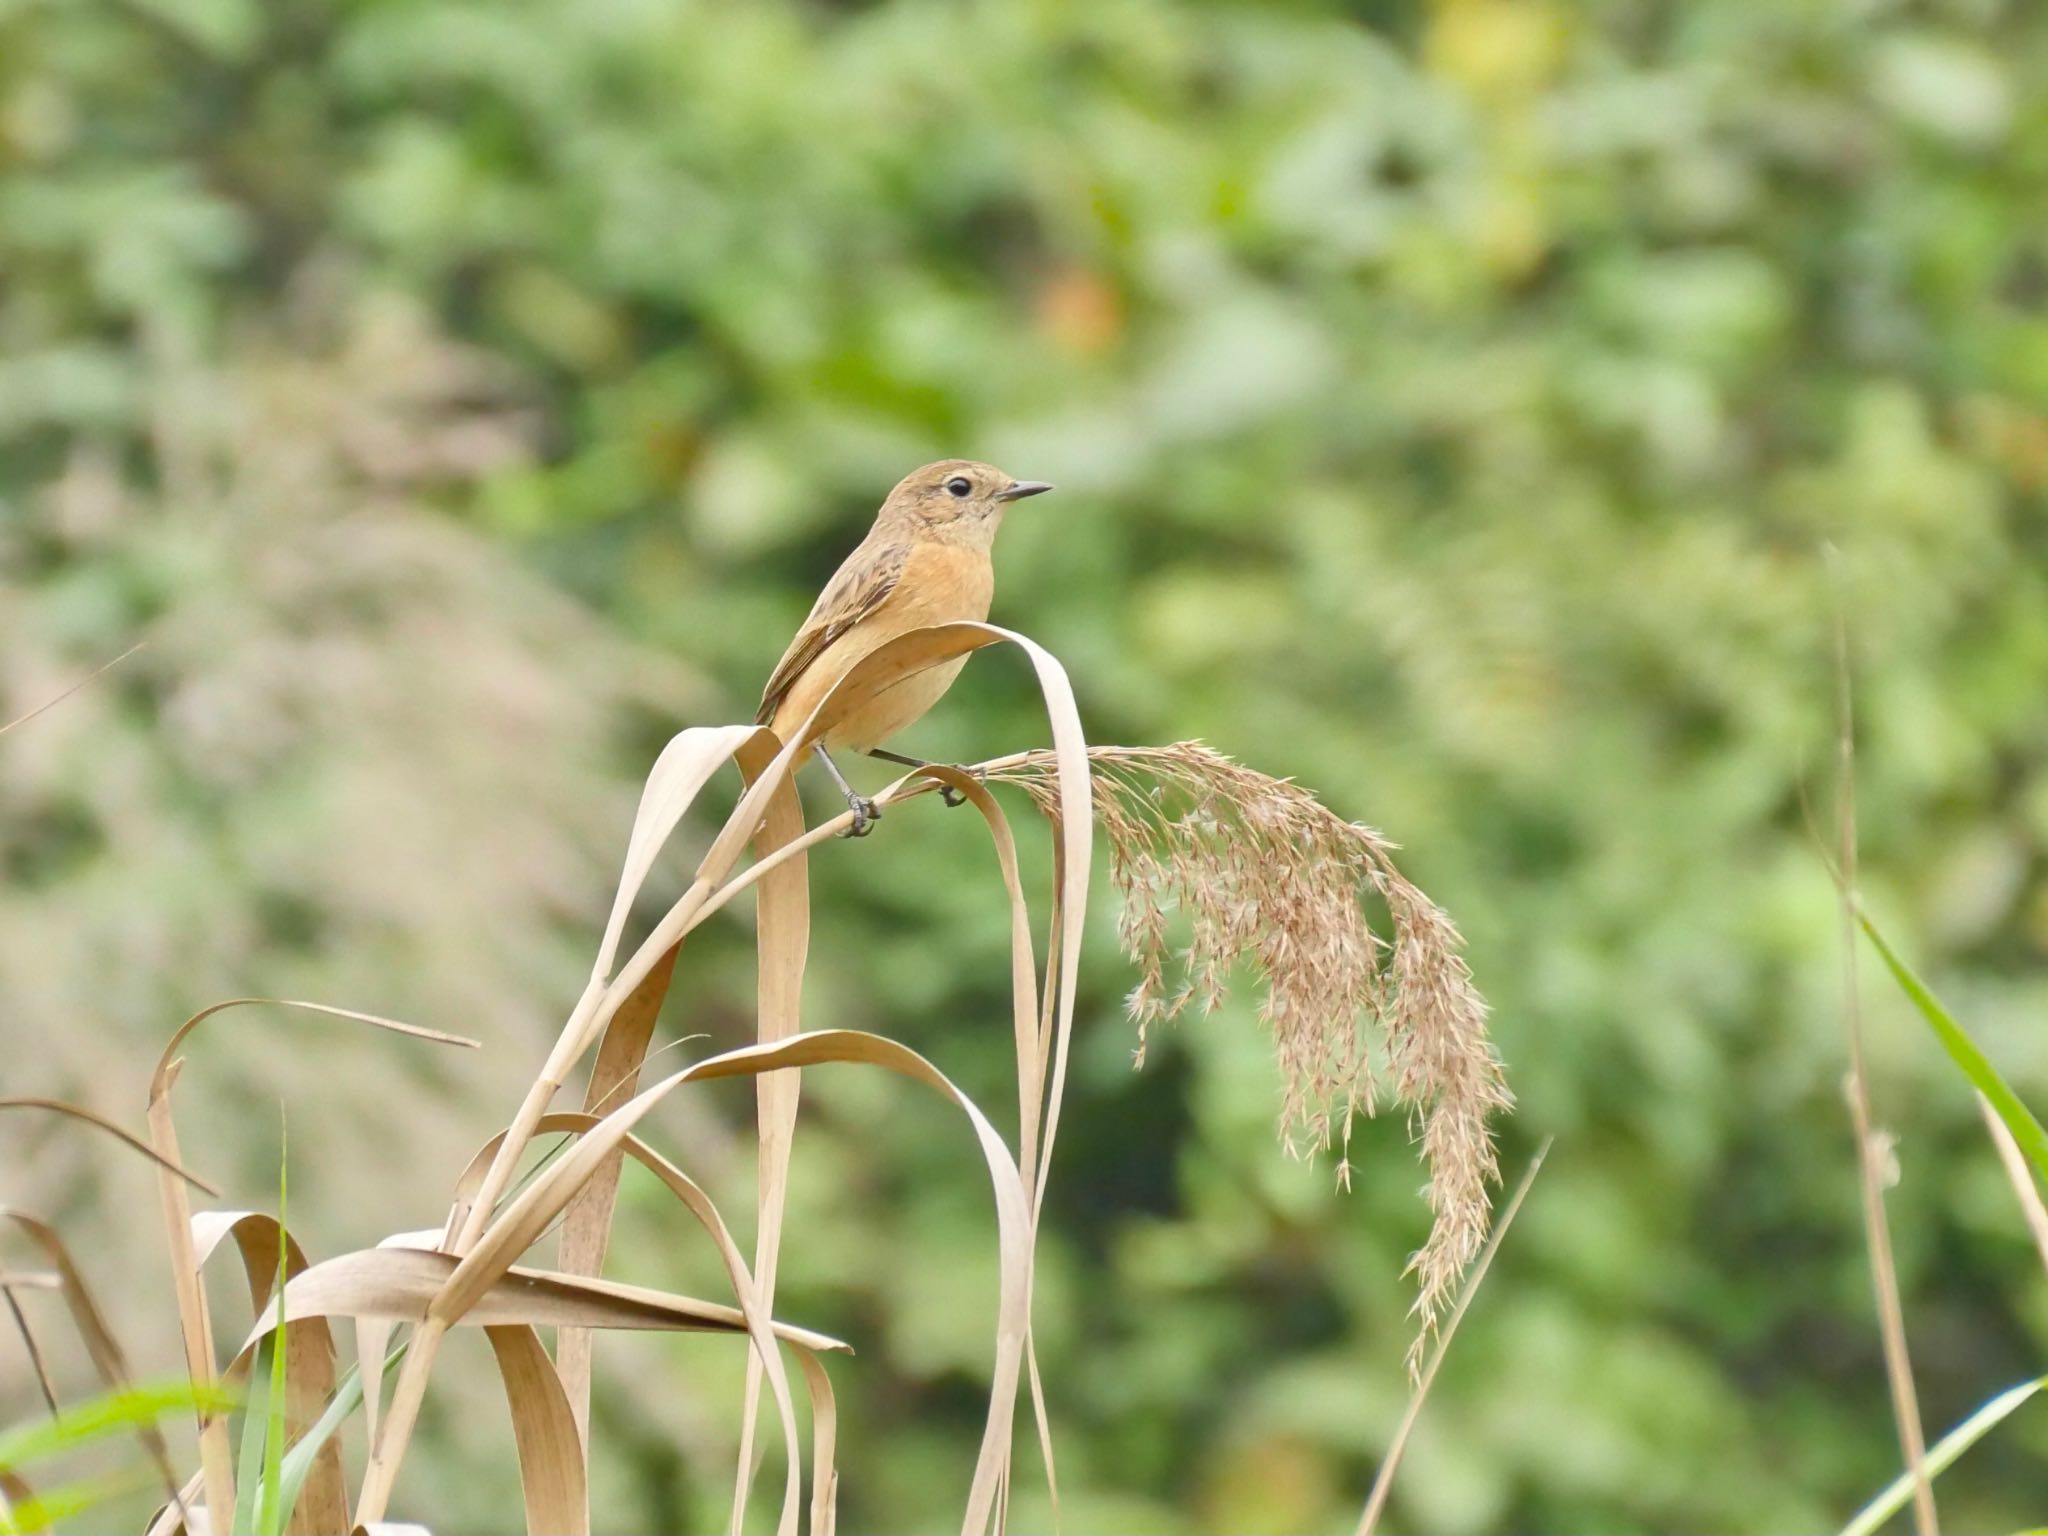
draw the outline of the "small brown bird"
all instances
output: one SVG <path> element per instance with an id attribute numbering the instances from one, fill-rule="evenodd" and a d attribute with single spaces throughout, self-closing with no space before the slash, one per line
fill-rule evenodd
<path id="1" fill-rule="evenodd" d="M 986 464 L 957 459 L 937 461 L 909 474 L 888 494 L 870 531 L 832 577 L 767 683 L 756 718 L 786 740 L 852 667 L 884 643 L 912 629 L 949 622 L 986 620 L 993 595 L 992 545 L 1009 504 L 1053 489 L 1044 482 L 1020 481 Z M 825 749 L 838 746 L 911 767 L 925 766 L 924 761 L 881 750 L 879 744 L 919 719 L 943 696 L 966 662 L 963 657 L 919 671 L 889 686 L 832 728 L 814 746 L 855 816 L 846 836 L 864 836 L 879 814 L 873 802 L 853 791 Z M 959 803 L 951 789 L 944 792 L 949 803 Z"/>

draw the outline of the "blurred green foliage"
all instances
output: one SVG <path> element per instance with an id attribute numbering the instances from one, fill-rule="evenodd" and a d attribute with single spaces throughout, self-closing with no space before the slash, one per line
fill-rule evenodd
<path id="1" fill-rule="evenodd" d="M 1838 604 L 1856 633 L 1866 874 L 1874 905 L 2026 1097 L 2048 1098 L 2048 508 L 2048 15 L 2015 0 L 1385 0 L 1172 4 L 1164 0 L 131 0 L 0 0 L 0 717 L 146 633 L 154 643 L 122 676 L 7 740 L 0 790 L 0 1048 L 10 1086 L 135 1108 L 160 1039 L 217 994 L 293 990 L 489 1036 L 491 1063 L 365 1068 L 378 1046 L 242 1035 L 219 1104 L 290 1090 L 309 1241 L 326 1250 L 432 1220 L 443 1177 L 503 1113 L 577 986 L 637 775 L 676 726 L 743 717 L 791 628 L 897 474 L 956 451 L 1061 485 L 1005 530 L 997 613 L 1064 657 L 1097 740 L 1205 738 L 1385 829 L 1465 930 L 1522 1106 L 1504 1134 L 1510 1166 L 1546 1131 L 1559 1145 L 1422 1422 L 1394 1502 L 1404 1527 L 1437 1531 L 1820 1530 L 1896 1471 L 1841 1099 L 1832 896 L 1804 805 L 1829 796 L 1829 629 Z M 1037 1309 L 1070 1530 L 1299 1532 L 1346 1522 L 1400 1408 L 1418 1172 L 1397 1122 L 1361 1130 L 1355 1194 L 1271 1145 L 1274 1075 L 1244 1006 L 1184 1028 L 1134 1077 L 1107 900 L 1099 911 Z M 971 1459 L 993 1302 L 992 1219 L 961 1127 L 881 1081 L 820 1071 L 800 1144 L 783 1309 L 861 1349 L 840 1372 L 848 1529 L 944 1529 Z M 1009 1103 L 1002 908 L 978 828 L 924 803 L 817 859 L 811 1019 L 904 1036 L 990 1105 Z M 1903 1172 L 1891 1204 L 1925 1409 L 1935 1431 L 2042 1364 L 2048 1294 L 1965 1091 L 1900 1000 L 1871 988 L 1873 1071 Z M 729 1482 L 733 1359 L 695 1342 L 629 1339 L 600 1348 L 598 1506 L 606 1530 L 712 1525 Z M 511 1507 L 510 1437 L 448 1390 L 400 1506 L 453 1534 Z M 1955 1529 L 2036 1523 L 2048 1483 L 2048 1424 L 2023 1413 L 1942 1482 Z M 903 745 L 941 757 L 992 755 L 1043 732 L 1021 668 L 991 655 Z M 733 1039 L 753 975 L 738 923 L 692 944 L 669 1028 Z M 670 1215 L 629 1187 L 617 1272 L 716 1288 Z M 684 1162 L 741 1191 L 747 1099 L 670 1117 Z M 40 1144 L 25 1177 L 89 1219 L 98 1186 Z M 229 1114 L 211 1124 L 255 1199 L 274 1160 Z M 375 1200 L 319 1169 L 361 1154 L 386 1178 Z M 1046 1523 L 1027 1470 L 1019 1525 Z"/>

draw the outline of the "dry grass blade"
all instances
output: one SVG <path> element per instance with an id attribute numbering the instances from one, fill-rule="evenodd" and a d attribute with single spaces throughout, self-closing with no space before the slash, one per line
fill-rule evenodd
<path id="1" fill-rule="evenodd" d="M 669 1332 L 746 1333 L 746 1318 L 739 1308 L 643 1287 L 515 1267 L 501 1273 L 458 1320 L 461 1326 L 525 1325 Z M 286 1285 L 282 1306 L 287 1323 L 317 1317 L 377 1317 L 403 1323 L 420 1323 L 461 1262 L 453 1255 L 413 1248 L 371 1248 L 317 1263 Z M 850 1352 L 850 1347 L 835 1338 L 789 1324 L 775 1323 L 775 1336 L 813 1350 Z M 275 1299 L 238 1350 L 231 1375 L 245 1371 L 256 1347 L 279 1323 L 279 1304 Z"/>
<path id="2" fill-rule="evenodd" d="M 810 1528 L 811 1536 L 833 1536 L 836 1523 L 837 1474 L 836 1467 L 837 1414 L 836 1400 L 829 1376 L 821 1359 L 812 1351 L 798 1348 L 797 1357 L 804 1373 L 813 1409 L 813 1497 Z"/>
<path id="3" fill-rule="evenodd" d="M 11 1284 L 0 1284 L 0 1299 L 4 1301 L 28 1357 L 47 1411 L 53 1418 L 61 1413 L 61 1408 L 41 1348 L 15 1293 L 16 1287 Z M 57 1277 L 57 1285 L 61 1287 L 61 1277 Z"/>
<path id="4" fill-rule="evenodd" d="M 139 641 L 60 692 L 24 713 L 0 725 L 0 737 L 62 703 L 144 648 L 148 641 Z"/>
<path id="5" fill-rule="evenodd" d="M 1846 623 L 1838 620 L 1836 634 L 1838 801 L 1837 887 L 1840 922 L 1842 1013 L 1849 1058 L 1846 1092 L 1855 1138 L 1865 1231 L 1894 1416 L 1908 1475 L 1912 1478 L 1915 1522 L 1919 1536 L 1937 1536 L 1939 1526 L 1931 1479 L 1927 1471 L 1924 1433 L 1912 1372 L 1883 1193 L 1885 1146 L 1875 1128 L 1864 1054 L 1858 971 L 1857 853 L 1853 704 Z"/>
<path id="6" fill-rule="evenodd" d="M 1463 1285 L 1431 1357 L 1418 1379 L 1377 1473 L 1355 1536 L 1372 1536 L 1384 1509 L 1394 1478 L 1423 1405 L 1462 1320 L 1531 1188 L 1552 1144 L 1552 1138 L 1545 1138 L 1516 1186 Z"/>
<path id="7" fill-rule="evenodd" d="M 195 1262 L 202 1270 L 222 1245 L 232 1241 L 242 1263 L 254 1315 L 261 1315 L 282 1272 L 289 1280 L 309 1267 L 301 1245 L 269 1213 L 250 1211 L 204 1211 L 192 1217 Z M 287 1329 L 284 1424 L 289 1442 L 296 1442 L 319 1418 L 337 1382 L 337 1350 L 332 1331 L 324 1318 L 292 1323 Z M 331 1438 L 318 1452 L 293 1511 L 289 1528 L 296 1536 L 314 1536 L 350 1526 L 345 1477 L 339 1443 Z"/>
<path id="8" fill-rule="evenodd" d="M 0 1096 L 0 1109 L 40 1109 L 69 1117 L 105 1132 L 204 1193 L 217 1198 L 220 1192 L 215 1185 L 166 1158 L 150 1145 L 115 1123 L 92 1111 L 64 1101 L 28 1096 Z"/>
<path id="9" fill-rule="evenodd" d="M 924 1058 L 890 1040 L 852 1031 L 822 1031 L 724 1053 L 697 1063 L 654 1084 L 605 1119 L 527 1188 L 491 1226 L 484 1240 L 464 1256 L 433 1301 L 386 1416 L 382 1444 L 395 1449 L 375 1481 L 366 1481 L 362 1503 L 378 1515 L 417 1417 L 425 1385 L 425 1373 L 413 1371 L 422 1335 L 468 1319 L 513 1261 L 535 1241 L 599 1165 L 616 1149 L 637 1122 L 682 1084 L 841 1061 L 879 1066 L 926 1084 L 959 1107 L 972 1123 L 995 1189 L 1002 1261 L 995 1387 L 969 1507 L 968 1531 L 985 1528 L 1007 1453 L 1028 1305 L 1028 1244 L 1025 1202 L 1013 1158 L 979 1109 Z M 412 1255 L 420 1259 L 453 1261 L 444 1256 Z"/>
<path id="10" fill-rule="evenodd" d="M 779 863 L 760 883 L 757 898 L 757 1040 L 768 1042 L 787 1038 L 799 1032 L 802 986 L 809 950 L 810 912 L 807 859 L 800 855 Z M 800 1088 L 800 1073 L 793 1070 L 765 1074 L 756 1079 L 758 1159 L 756 1181 L 756 1243 L 753 1281 L 763 1309 L 773 1310 Z M 757 1351 L 747 1360 L 731 1536 L 739 1536 L 755 1470 L 755 1428 L 763 1371 L 774 1364 L 773 1357 Z M 802 808 L 792 779 L 786 778 L 767 802 L 753 846 L 757 863 L 800 839 L 804 831 Z M 777 755 L 770 732 L 752 739 L 739 753 L 739 763 L 750 787 L 772 770 Z M 792 1424 L 786 1434 L 790 1468 L 794 1471 L 800 1455 Z"/>
<path id="11" fill-rule="evenodd" d="M 16 1508 L 31 1503 L 36 1497 L 32 1486 L 17 1474 L 10 1471 L 0 1470 L 0 1518 L 10 1518 Z"/>
<path id="12" fill-rule="evenodd" d="M 631 1156 L 659 1178 L 703 1227 L 718 1250 L 754 1344 L 754 1357 L 765 1371 L 782 1416 L 785 1438 L 791 1452 L 785 1486 L 785 1508 L 793 1510 L 800 1492 L 795 1419 L 790 1392 L 771 1330 L 772 1314 L 714 1202 L 693 1180 L 638 1138 L 626 1134 L 592 1179 L 616 1168 L 623 1157 Z M 557 1112 L 544 1117 L 535 1128 L 538 1134 L 586 1135 L 603 1124 L 597 1116 Z M 457 1185 L 458 1205 L 470 1199 L 486 1168 L 494 1162 L 500 1138 L 495 1138 L 475 1155 Z M 616 1173 L 609 1188 L 616 1190 Z"/>
<path id="13" fill-rule="evenodd" d="M 170 1038 L 152 1075 L 147 1112 L 152 1148 L 168 1169 L 178 1166 L 179 1143 L 173 1110 L 173 1090 L 183 1065 L 178 1052 L 202 1023 L 226 1012 L 244 1007 L 269 1006 L 354 1023 L 429 1042 L 476 1048 L 476 1041 L 345 1008 L 300 1000 L 247 997 L 221 1001 L 190 1016 Z M 214 1335 L 192 1232 L 193 1214 L 184 1183 L 160 1171 L 159 1192 L 187 1370 L 195 1386 L 205 1387 L 215 1381 Z M 208 1508 L 216 1510 L 235 1509 L 234 1473 L 227 1436 L 227 1414 L 203 1409 L 199 1416 L 199 1444 Z"/>
<path id="14" fill-rule="evenodd" d="M 1112 876 L 1124 900 L 1119 933 L 1141 976 L 1128 1004 L 1140 1030 L 1140 1061 L 1148 1029 L 1196 1005 L 1205 1011 L 1219 1004 L 1235 965 L 1248 962 L 1262 984 L 1261 1020 L 1272 1035 L 1285 1086 L 1280 1134 L 1298 1154 L 1348 1136 L 1352 1118 L 1385 1091 L 1417 1117 L 1434 1221 L 1430 1238 L 1413 1261 L 1425 1338 L 1484 1240 L 1497 1168 L 1489 1122 L 1513 1102 L 1487 1033 L 1487 1011 L 1461 955 L 1462 939 L 1446 913 L 1400 873 L 1389 841 L 1371 828 L 1342 820 L 1300 786 L 1253 771 L 1198 742 L 1164 748 L 1094 748 L 1094 814 L 1108 841 Z M 1051 760 L 1043 753 L 989 763 L 990 779 L 1016 783 L 1049 808 Z M 1361 899 L 1369 893 L 1386 904 L 1393 929 L 1386 940 L 1373 932 Z M 1387 1082 L 1375 1078 L 1374 1047 L 1384 1048 Z M 1186 946 L 1173 943 L 1175 917 L 1189 929 Z"/>
<path id="15" fill-rule="evenodd" d="M 472 1038 L 429 1029 L 365 1012 L 306 1000 L 252 996 L 229 999 L 213 1004 L 188 1018 L 173 1035 L 162 1052 L 150 1087 L 152 1101 L 169 1091 L 171 1071 L 179 1049 L 200 1024 L 224 1012 L 246 1007 L 267 1006 L 344 1021 L 366 1024 L 385 1031 L 435 1043 L 477 1049 L 481 1043 Z"/>
<path id="16" fill-rule="evenodd" d="M 531 1326 L 492 1326 L 485 1330 L 498 1364 L 512 1417 L 529 1536 L 589 1536 L 587 1474 L 583 1441 L 556 1368 Z"/>
<path id="17" fill-rule="evenodd" d="M 583 1110 L 593 1116 L 632 1095 L 647 1057 L 654 1029 L 670 987 L 679 948 L 671 948 L 614 1013 L 602 1037 L 586 1091 Z M 600 1275 L 608 1248 L 621 1164 L 615 1159 L 592 1178 L 565 1215 L 560 1246 L 561 1268 L 570 1274 Z M 557 1337 L 555 1358 L 573 1414 L 587 1445 L 593 1349 L 592 1336 L 572 1329 Z M 449 1243 L 465 1225 L 469 1207 L 465 1206 L 450 1218 Z"/>
<path id="18" fill-rule="evenodd" d="M 474 1204 L 455 1231 L 453 1250 L 465 1254 L 478 1240 L 510 1181 L 539 1120 L 595 1038 L 608 1030 L 628 999 L 642 997 L 652 974 L 673 965 L 673 952 L 689 925 L 689 919 L 710 893 L 710 884 L 701 874 L 618 976 L 611 976 L 611 961 L 627 915 L 661 845 L 709 779 L 758 728 L 734 727 L 686 730 L 673 738 L 656 764 L 660 783 L 645 790 L 629 843 L 625 869 L 604 940 L 590 980 L 513 1119 Z M 408 1357 L 407 1376 L 430 1371 L 436 1343 L 430 1338 Z M 622 1078 L 645 1053 L 645 1040 L 614 1053 L 613 1072 Z M 664 987 L 647 999 L 646 1027 L 650 1033 Z M 373 1474 L 389 1458 L 373 1454 Z M 579 1395 L 574 1377 L 570 1382 L 572 1405 Z"/>
<path id="19" fill-rule="evenodd" d="M 56 1229 L 31 1213 L 0 1205 L 0 1221 L 11 1222 L 36 1246 L 59 1278 L 68 1312 L 102 1382 L 109 1390 L 120 1391 L 131 1387 L 133 1378 L 124 1353 L 107 1324 L 84 1279 Z M 144 1420 L 135 1426 L 135 1433 L 173 1502 L 178 1500 L 178 1487 L 165 1440 L 153 1421 Z"/>
<path id="20" fill-rule="evenodd" d="M 1979 1094 L 1977 1100 L 1984 1121 L 2021 1208 L 2044 1268 L 2048 1272 L 2048 1206 L 2044 1203 L 2032 1169 L 2017 1141 L 1989 1101 Z"/>

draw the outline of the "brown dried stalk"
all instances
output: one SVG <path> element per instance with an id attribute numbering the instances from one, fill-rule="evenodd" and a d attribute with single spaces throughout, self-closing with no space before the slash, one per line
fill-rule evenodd
<path id="1" fill-rule="evenodd" d="M 1422 1330 L 1410 1368 L 1485 1238 L 1497 1162 L 1488 1120 L 1513 1102 L 1486 1030 L 1487 1009 L 1460 954 L 1462 939 L 1449 917 L 1394 866 L 1391 843 L 1372 828 L 1342 820 L 1301 786 L 1256 772 L 1196 741 L 1163 748 L 1091 748 L 1096 817 L 1108 839 L 1112 875 L 1123 897 L 1119 935 L 1141 975 L 1127 1005 L 1138 1025 L 1140 1065 L 1149 1028 L 1197 1003 L 1205 1013 L 1220 1003 L 1235 965 L 1248 962 L 1264 988 L 1258 1016 L 1273 1038 L 1284 1086 L 1279 1135 L 1293 1156 L 1348 1139 L 1356 1112 L 1373 1113 L 1382 1090 L 1408 1109 L 1417 1125 L 1434 1227 L 1408 1267 L 1418 1276 Z M 1051 753 L 1033 753 L 987 765 L 990 778 L 1020 785 L 1045 809 L 1054 789 Z M 1375 934 L 1361 899 L 1369 891 L 1386 904 L 1392 938 Z M 1175 950 L 1170 935 L 1176 915 L 1187 924 L 1188 942 Z"/>

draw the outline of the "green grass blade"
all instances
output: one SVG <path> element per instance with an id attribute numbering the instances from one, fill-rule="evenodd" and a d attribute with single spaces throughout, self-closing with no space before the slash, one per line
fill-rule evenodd
<path id="1" fill-rule="evenodd" d="M 109 1435 L 124 1433 L 164 1416 L 202 1409 L 218 1411 L 231 1405 L 232 1397 L 221 1389 L 197 1389 L 188 1379 L 130 1388 L 98 1397 L 66 1410 L 60 1417 L 27 1425 L 0 1434 L 0 1468 L 15 1472 Z"/>
<path id="2" fill-rule="evenodd" d="M 1927 1476 L 1932 1479 L 1961 1457 L 1969 1448 L 2033 1396 L 2048 1387 L 2048 1375 L 2016 1385 L 1988 1401 L 1931 1448 L 1925 1462 Z M 1912 1496 L 1913 1481 L 1909 1474 L 1902 1474 L 1842 1528 L 1841 1536 L 1872 1536 L 1894 1515 L 1906 1507 Z"/>
<path id="3" fill-rule="evenodd" d="M 38 1495 L 14 1507 L 11 1518 L 0 1514 L 0 1536 L 27 1536 L 53 1530 L 63 1523 L 140 1485 L 136 1479 L 116 1476 L 73 1482 Z"/>
<path id="4" fill-rule="evenodd" d="M 251 1374 L 251 1393 L 244 1407 L 236 1470 L 236 1504 L 231 1531 L 233 1536 L 256 1536 L 263 1458 L 263 1434 L 268 1415 L 268 1402 L 260 1402 L 255 1383 L 262 1382 L 264 1395 L 268 1392 L 268 1362 L 274 1346 L 268 1342 L 261 1346 L 256 1368 Z"/>
<path id="5" fill-rule="evenodd" d="M 359 1369 L 352 1367 L 339 1385 L 319 1419 L 285 1455 L 280 1476 L 280 1501 L 287 1514 L 294 1508 L 320 1450 L 362 1405 L 364 1394 Z M 401 1344 L 389 1353 L 384 1365 L 387 1374 L 403 1357 L 408 1346 Z"/>
<path id="6" fill-rule="evenodd" d="M 1902 990 L 1930 1025 L 1948 1055 L 1991 1105 L 2040 1176 L 2048 1180 L 2048 1131 L 2021 1101 L 1979 1047 L 1886 940 L 1858 902 L 1857 921 Z"/>

